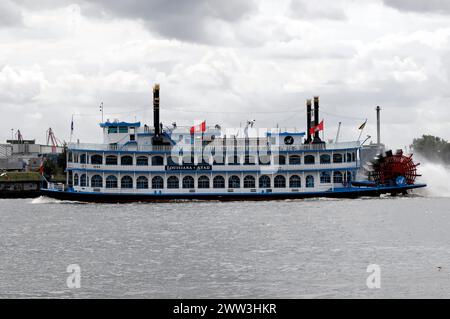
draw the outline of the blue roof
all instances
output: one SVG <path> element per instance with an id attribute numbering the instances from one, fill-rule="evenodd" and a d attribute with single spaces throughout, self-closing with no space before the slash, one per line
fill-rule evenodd
<path id="1" fill-rule="evenodd" d="M 100 127 L 136 127 L 140 127 L 141 125 L 141 123 L 139 122 L 129 123 L 131 122 L 107 122 L 103 123 L 100 123 Z"/>

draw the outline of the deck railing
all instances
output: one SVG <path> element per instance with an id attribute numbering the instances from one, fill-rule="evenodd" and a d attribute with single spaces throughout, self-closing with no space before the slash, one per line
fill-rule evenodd
<path id="1" fill-rule="evenodd" d="M 328 150 L 351 149 L 360 147 L 360 143 L 357 141 L 353 142 L 349 142 L 325 144 L 279 145 L 244 146 L 240 145 L 236 146 L 230 145 L 223 146 L 223 144 L 215 143 L 204 146 L 204 151 L 210 151 L 214 150 L 216 153 L 231 152 L 235 150 L 239 152 L 247 151 L 254 152 L 263 152 L 290 151 L 313 150 Z M 138 145 L 134 144 L 130 145 L 120 144 L 106 144 L 84 143 L 69 143 L 69 149 L 74 150 L 103 151 L 134 151 L 169 152 L 173 150 L 186 150 L 190 149 L 190 145 L 161 146 L 159 145 Z M 199 151 L 203 150 L 201 144 L 194 144 L 194 150 Z"/>

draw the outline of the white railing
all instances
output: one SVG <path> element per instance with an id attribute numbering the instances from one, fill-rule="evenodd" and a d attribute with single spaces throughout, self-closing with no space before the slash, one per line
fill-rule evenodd
<path id="1" fill-rule="evenodd" d="M 256 171 L 254 170 L 263 171 L 292 171 L 296 170 L 300 171 L 317 170 L 343 170 L 360 167 L 360 160 L 352 162 L 332 163 L 322 164 L 318 163 L 314 164 L 305 164 L 303 163 L 299 164 L 274 165 L 246 165 L 242 164 L 236 165 L 212 165 L 211 172 L 220 171 L 228 171 L 232 172 L 239 171 Z M 154 171 L 167 172 L 165 165 L 161 166 L 154 166 L 150 165 L 146 166 L 130 165 L 106 165 L 75 163 L 70 162 L 66 165 L 69 169 L 84 170 L 96 170 L 119 171 L 133 171 L 137 173 L 142 172 Z M 177 172 L 175 170 L 171 172 Z"/>
<path id="2" fill-rule="evenodd" d="M 235 150 L 239 152 L 249 151 L 250 152 L 275 152 L 280 151 L 321 150 L 336 150 L 357 148 L 360 147 L 360 143 L 357 141 L 353 142 L 349 142 L 326 144 L 287 145 L 276 145 L 244 146 L 224 146 L 219 143 L 206 145 L 203 152 L 209 152 L 213 150 L 217 153 L 230 153 Z M 190 145 L 177 146 L 143 145 L 106 144 L 84 143 L 69 143 L 69 149 L 74 150 L 105 151 L 154 151 L 169 152 L 173 150 L 177 151 L 182 149 L 186 151 L 190 150 Z M 194 144 L 194 150 L 201 151 L 201 144 Z"/>

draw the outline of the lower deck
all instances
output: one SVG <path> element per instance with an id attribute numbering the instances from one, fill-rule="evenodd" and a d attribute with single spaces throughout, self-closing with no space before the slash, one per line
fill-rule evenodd
<path id="1" fill-rule="evenodd" d="M 45 189 L 41 190 L 42 195 L 62 200 L 80 201 L 87 202 L 121 203 L 132 202 L 164 202 L 178 200 L 207 200 L 226 201 L 249 200 L 269 200 L 298 199 L 319 197 L 330 198 L 356 198 L 366 196 L 379 196 L 383 194 L 390 194 L 394 195 L 401 194 L 406 194 L 410 190 L 425 187 L 425 184 L 417 184 L 415 185 L 391 186 L 365 187 L 345 187 L 330 189 L 326 191 L 296 192 L 274 192 L 254 193 L 248 192 L 232 193 L 163 193 L 155 193 L 139 194 L 80 192 Z"/>

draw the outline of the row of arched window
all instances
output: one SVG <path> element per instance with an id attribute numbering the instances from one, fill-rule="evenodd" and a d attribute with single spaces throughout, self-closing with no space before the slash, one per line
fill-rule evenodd
<path id="1" fill-rule="evenodd" d="M 321 154 L 318 159 L 320 164 L 340 163 L 347 162 L 354 162 L 356 159 L 356 154 L 353 152 L 344 154 L 336 153 L 332 155 L 328 154 Z M 115 155 L 107 155 L 105 158 L 105 165 L 116 165 L 129 166 L 133 165 L 133 157 L 129 155 L 126 155 L 119 157 Z M 160 166 L 164 165 L 164 158 L 161 156 L 153 156 L 149 158 L 148 156 L 136 156 L 136 166 L 147 166 L 151 164 L 153 166 Z M 301 155 L 291 155 L 287 156 L 283 155 L 274 156 L 274 165 L 297 165 L 301 164 Z M 271 161 L 270 156 L 265 156 L 263 155 L 258 158 L 255 156 L 245 155 L 243 165 L 270 165 Z M 167 165 L 180 165 L 180 159 L 182 164 L 193 164 L 194 160 L 192 156 L 183 156 L 185 157 L 168 156 L 167 161 Z M 90 163 L 94 165 L 103 165 L 103 156 L 96 154 L 90 157 Z M 303 158 L 304 164 L 316 164 L 316 156 L 312 155 L 305 155 Z M 213 156 L 213 165 L 224 165 L 226 159 L 222 156 Z M 239 165 L 240 161 L 239 157 L 235 155 L 228 157 L 228 165 Z M 87 164 L 87 155 L 82 153 L 79 157 L 80 163 Z M 208 164 L 208 161 L 204 159 L 203 164 Z"/>
<path id="2" fill-rule="evenodd" d="M 169 176 L 166 182 L 168 189 L 179 189 L 177 188 L 191 189 L 195 188 L 195 181 L 193 176 L 186 176 L 181 179 L 181 186 L 180 179 L 176 176 Z M 242 184 L 240 176 L 233 175 L 228 178 L 228 188 L 256 188 L 257 182 L 255 177 L 251 175 L 244 176 Z M 136 189 L 147 189 L 151 186 L 154 189 L 164 189 L 164 179 L 160 176 L 155 176 L 150 180 L 145 176 L 140 176 L 136 178 Z M 292 188 L 301 188 L 301 177 L 298 175 L 291 175 L 287 181 L 284 175 L 278 175 L 273 178 L 273 188 L 286 188 L 287 184 Z M 118 188 L 119 184 L 119 180 L 116 176 L 112 175 L 107 176 L 105 180 L 105 184 L 103 184 L 103 177 L 99 175 L 95 175 L 91 177 L 90 186 L 94 188 Z M 74 174 L 73 182 L 74 186 L 89 187 L 89 177 L 85 174 Z M 197 178 L 197 188 L 202 189 L 206 189 L 211 187 L 210 177 L 203 175 Z M 259 188 L 272 188 L 272 180 L 270 176 L 266 175 L 261 175 L 258 180 L 258 184 Z M 129 189 L 134 188 L 132 176 L 125 175 L 120 180 L 120 188 Z M 212 180 L 212 188 L 226 188 L 225 178 L 222 176 L 215 176 Z M 332 175 L 330 172 L 320 172 L 320 183 L 331 183 Z M 342 183 L 344 180 L 344 173 L 336 171 L 333 175 L 333 183 Z M 314 188 L 314 176 L 308 175 L 305 179 L 305 186 L 308 188 Z"/>

